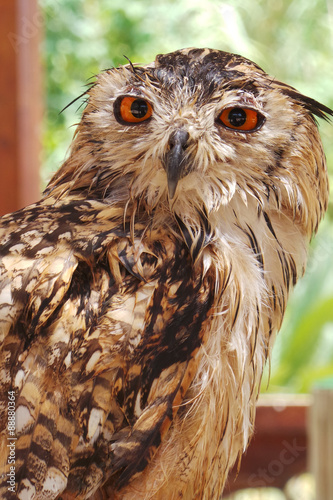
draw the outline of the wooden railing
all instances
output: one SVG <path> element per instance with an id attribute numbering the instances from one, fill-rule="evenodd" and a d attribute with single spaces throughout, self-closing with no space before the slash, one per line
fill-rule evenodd
<path id="1" fill-rule="evenodd" d="M 246 452 L 242 459 L 239 472 L 235 466 L 228 480 L 225 495 L 236 490 L 247 488 L 274 487 L 282 489 L 290 478 L 307 470 L 307 451 L 308 447 L 307 418 L 308 410 L 312 400 L 312 396 L 282 395 L 261 396 L 258 403 L 254 435 Z"/>

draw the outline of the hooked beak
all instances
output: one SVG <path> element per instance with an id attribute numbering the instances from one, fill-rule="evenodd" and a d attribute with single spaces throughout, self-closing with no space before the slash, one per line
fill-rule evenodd
<path id="1" fill-rule="evenodd" d="M 164 167 L 166 171 L 168 184 L 168 188 L 169 198 L 173 199 L 177 188 L 178 182 L 184 175 L 184 170 L 185 164 L 184 159 L 185 155 L 184 154 L 189 137 L 189 133 L 183 129 L 178 129 L 170 136 L 169 143 L 170 149 L 166 155 L 164 163 Z"/>

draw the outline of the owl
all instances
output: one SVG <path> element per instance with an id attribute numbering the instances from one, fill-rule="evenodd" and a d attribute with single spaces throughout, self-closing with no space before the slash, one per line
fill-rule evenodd
<path id="1" fill-rule="evenodd" d="M 25 500 L 67 499 L 169 499 L 219 499 L 228 473 L 247 446 L 253 430 L 256 402 L 263 370 L 284 315 L 289 293 L 305 269 L 308 244 L 328 205 L 328 183 L 325 159 L 315 119 L 333 115 L 332 110 L 267 75 L 258 65 L 240 56 L 216 50 L 189 48 L 156 57 L 155 62 L 143 66 L 130 64 L 102 72 L 86 93 L 87 102 L 67 158 L 48 185 L 40 201 L 1 219 L 0 234 L 1 276 L 0 280 L 1 498 Z"/>

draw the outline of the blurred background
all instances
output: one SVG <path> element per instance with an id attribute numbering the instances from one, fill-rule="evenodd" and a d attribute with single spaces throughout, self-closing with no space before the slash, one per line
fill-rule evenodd
<path id="1" fill-rule="evenodd" d="M 253 60 L 272 76 L 293 86 L 303 93 L 333 108 L 333 0 L 204 0 L 111 0 L 39 0 L 39 14 L 32 17 L 25 36 L 30 40 L 38 29 L 42 62 L 43 91 L 45 102 L 42 126 L 41 191 L 64 159 L 82 110 L 79 100 L 61 112 L 71 101 L 84 92 L 86 86 L 100 70 L 126 63 L 125 55 L 135 63 L 149 63 L 159 54 L 190 46 L 214 48 L 238 53 Z M 308 266 L 305 277 L 297 285 L 289 304 L 282 329 L 278 337 L 269 368 L 266 372 L 262 386 L 262 394 L 270 393 L 270 401 L 277 401 L 277 394 L 309 394 L 317 384 L 330 384 L 333 376 L 333 210 L 332 193 L 328 212 L 311 247 Z M 238 500 L 257 499 L 283 499 L 314 500 L 313 478 L 308 477 L 301 483 L 290 483 L 284 491 L 262 489 L 258 491 L 235 493 L 233 497 Z M 322 121 L 319 125 L 327 157 L 331 183 L 333 175 L 333 125 Z M 7 36 L 14 49 L 25 49 L 25 43 L 14 36 Z"/>

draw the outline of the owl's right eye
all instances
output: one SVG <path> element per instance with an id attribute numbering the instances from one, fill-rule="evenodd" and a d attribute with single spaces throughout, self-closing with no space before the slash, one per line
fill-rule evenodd
<path id="1" fill-rule="evenodd" d="M 148 120 L 151 116 L 153 111 L 152 107 L 150 103 L 144 99 L 132 96 L 124 96 L 116 99 L 114 106 L 114 110 L 115 116 L 118 121 L 123 124 L 129 124 L 133 125 Z"/>

